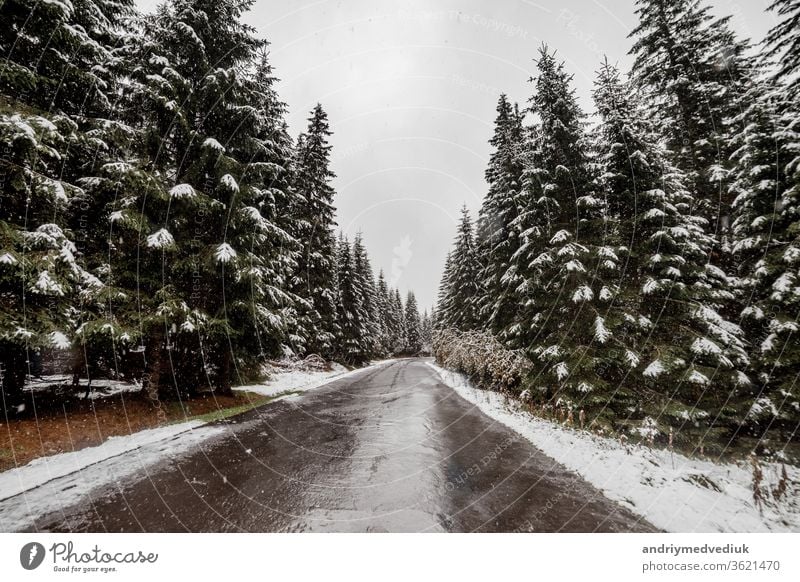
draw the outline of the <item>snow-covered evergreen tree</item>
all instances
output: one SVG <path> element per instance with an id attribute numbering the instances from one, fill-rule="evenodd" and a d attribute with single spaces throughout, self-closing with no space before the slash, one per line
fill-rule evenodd
<path id="1" fill-rule="evenodd" d="M 330 183 L 334 175 L 330 168 L 330 151 L 329 138 L 331 134 L 327 115 L 318 103 L 309 116 L 307 131 L 298 138 L 295 161 L 296 165 L 295 189 L 300 199 L 293 209 L 297 221 L 295 237 L 302 242 L 303 247 L 298 258 L 298 267 L 294 277 L 293 290 L 308 302 L 309 308 L 301 315 L 298 336 L 305 338 L 303 346 L 298 346 L 302 351 L 319 354 L 327 358 L 332 353 L 335 334 L 336 308 L 335 272 L 336 268 L 333 198 L 335 194 Z"/>
<path id="2" fill-rule="evenodd" d="M 380 352 L 380 339 L 383 334 L 382 327 L 382 319 L 379 315 L 377 295 L 372 268 L 360 233 L 355 236 L 353 247 L 353 253 L 356 282 L 360 289 L 361 301 L 361 310 L 363 315 L 362 332 L 365 354 L 368 360 Z"/>
<path id="3" fill-rule="evenodd" d="M 736 162 L 732 187 L 734 195 L 734 254 L 744 286 L 742 320 L 751 343 L 756 382 L 755 399 L 747 413 L 754 430 L 759 431 L 771 428 L 783 430 L 786 438 L 796 429 L 797 412 L 800 408 L 800 394 L 797 381 L 797 370 L 800 365 L 800 351 L 797 347 L 798 329 L 797 315 L 800 309 L 800 194 L 798 174 L 800 135 L 796 128 L 798 117 L 795 104 L 788 103 L 784 88 L 765 81 L 754 80 L 749 91 L 742 95 L 742 108 L 735 122 L 744 129 L 732 140 L 737 148 L 732 157 Z"/>
<path id="4" fill-rule="evenodd" d="M 127 289 L 129 324 L 141 336 L 146 364 L 145 386 L 169 386 L 190 392 L 205 384 L 227 392 L 233 382 L 242 382 L 264 356 L 278 354 L 292 320 L 292 297 L 285 292 L 296 246 L 278 209 L 290 201 L 287 187 L 291 165 L 282 116 L 282 106 L 274 93 L 271 69 L 263 54 L 265 42 L 255 37 L 253 29 L 240 21 L 241 14 L 253 3 L 234 0 L 214 4 L 201 0 L 180 0 L 163 6 L 143 19 L 141 37 L 130 47 L 131 123 L 139 134 L 146 165 L 128 159 L 109 168 L 103 180 L 95 182 L 95 200 L 107 193 L 106 219 L 119 242 L 109 249 L 113 284 Z M 110 196 L 114 192 L 126 192 L 125 196 Z"/>
<path id="5" fill-rule="evenodd" d="M 448 253 L 446 257 L 439 283 L 436 308 L 436 318 L 433 323 L 437 329 L 445 329 L 448 325 L 444 315 L 450 311 L 450 293 L 451 287 L 450 283 L 452 270 L 451 249 Z"/>
<path id="6" fill-rule="evenodd" d="M 403 309 L 405 333 L 405 347 L 403 351 L 407 354 L 412 355 L 418 354 L 423 347 L 422 338 L 421 321 L 417 302 L 413 292 L 409 291 L 407 295 L 406 301 Z"/>
<path id="7" fill-rule="evenodd" d="M 667 144 L 673 163 L 687 175 L 687 185 L 694 194 L 698 213 L 708 221 L 709 231 L 722 245 L 716 252 L 727 252 L 730 235 L 730 206 L 732 201 L 727 185 L 727 175 L 730 169 L 727 122 L 736 110 L 736 98 L 752 74 L 746 43 L 737 40 L 730 26 L 730 17 L 714 18 L 709 7 L 698 0 L 636 0 L 639 24 L 630 35 L 636 39 L 631 52 L 636 57 L 632 68 L 635 84 L 647 97 L 651 115 L 658 120 L 661 135 Z M 723 263 L 722 256 L 714 263 Z"/>
<path id="8" fill-rule="evenodd" d="M 617 322 L 609 311 L 611 281 L 618 277 L 620 259 L 608 242 L 607 205 L 594 180 L 585 128 L 585 117 L 577 103 L 570 76 L 547 48 L 542 46 L 537 64 L 538 71 L 534 94 L 530 101 L 531 111 L 538 121 L 525 174 L 525 183 L 528 203 L 523 215 L 523 244 L 518 251 L 523 282 L 517 289 L 521 308 L 517 312 L 515 336 L 522 344 L 509 341 L 510 346 L 525 348 L 538 369 L 535 388 L 544 399 L 572 406 L 587 405 L 602 409 L 614 395 L 616 372 L 613 366 L 621 351 L 615 329 Z"/>
<path id="9" fill-rule="evenodd" d="M 8 1 L 0 5 L 0 43 L 4 58 L 0 73 L 0 178 L 3 184 L 4 201 L 0 209 L 0 252 L 3 258 L 0 268 L 4 300 L 0 322 L 0 341 L 2 345 L 3 389 L 10 401 L 17 400 L 32 352 L 49 346 L 65 349 L 73 345 L 84 307 L 100 300 L 104 285 L 88 271 L 77 243 L 89 235 L 91 216 L 75 216 L 84 195 L 81 179 L 112 158 L 114 149 L 100 138 L 113 108 L 114 78 L 109 71 L 114 47 L 123 31 L 119 18 L 132 13 L 132 1 L 83 0 L 74 2 L 39 3 L 34 9 L 29 2 Z"/>
<path id="10" fill-rule="evenodd" d="M 0 42 L 4 59 L 0 72 L 0 91 L 30 105 L 49 111 L 71 114 L 79 113 L 90 118 L 106 114 L 112 107 L 113 96 L 109 94 L 112 77 L 110 70 L 113 50 L 120 41 L 123 33 L 123 20 L 134 15 L 134 0 L 76 0 L 33 3 L 29 0 L 6 0 L 0 6 Z"/>
<path id="11" fill-rule="evenodd" d="M 336 354 L 339 359 L 350 364 L 362 364 L 370 358 L 370 344 L 372 339 L 367 332 L 369 314 L 365 308 L 365 300 L 361 278 L 358 271 L 355 249 L 343 235 L 339 240 L 337 261 L 338 275 Z"/>
<path id="12" fill-rule="evenodd" d="M 421 317 L 420 327 L 422 348 L 421 351 L 424 354 L 428 354 L 432 353 L 433 339 L 433 315 L 429 313 L 427 309 L 425 309 Z"/>
<path id="13" fill-rule="evenodd" d="M 101 288 L 100 282 L 85 270 L 78 256 L 73 233 L 67 229 L 68 201 L 78 192 L 78 188 L 59 179 L 63 159 L 59 151 L 78 139 L 76 125 L 66 117 L 56 116 L 49 119 L 42 116 L 3 113 L 0 117 L 0 179 L 3 185 L 3 202 L 0 206 L 0 313 L 0 359 L 3 393 L 6 407 L 18 403 L 32 353 L 43 348 L 69 349 L 73 341 L 80 295 L 94 296 Z"/>
<path id="14" fill-rule="evenodd" d="M 391 293 L 391 304 L 390 308 L 391 314 L 391 318 L 394 324 L 392 340 L 393 346 L 393 353 L 398 354 L 404 352 L 407 344 L 407 325 L 404 306 L 400 293 L 398 289 L 394 289 Z"/>
<path id="15" fill-rule="evenodd" d="M 440 303 L 440 320 L 444 327 L 450 327 L 464 331 L 476 329 L 479 323 L 478 311 L 480 264 L 475 246 L 472 222 L 467 207 L 463 206 L 461 213 L 461 217 L 456 238 L 449 259 L 449 265 L 447 269 L 447 282 L 444 291 L 444 296 Z"/>
<path id="16" fill-rule="evenodd" d="M 701 425 L 700 438 L 706 436 L 710 424 L 731 435 L 741 421 L 741 407 L 746 405 L 750 381 L 746 373 L 748 362 L 742 330 L 721 315 L 721 307 L 732 299 L 730 279 L 708 261 L 713 242 L 702 228 L 702 222 L 692 215 L 693 199 L 684 184 L 685 176 L 670 164 L 651 124 L 614 67 L 606 63 L 600 71 L 593 97 L 602 120 L 597 131 L 603 186 L 614 219 L 613 244 L 606 248 L 624 268 L 604 291 L 605 299 L 615 312 L 616 336 L 625 339 L 614 364 L 620 369 L 620 394 L 614 397 L 626 404 L 634 417 L 647 415 L 683 429 L 684 434 Z"/>
<path id="17" fill-rule="evenodd" d="M 796 101 L 800 95 L 800 0 L 773 0 L 768 9 L 776 13 L 780 20 L 768 33 L 765 40 L 767 48 L 763 57 L 771 59 L 777 63 L 776 79 L 784 83 L 787 89 L 789 99 Z"/>
<path id="18" fill-rule="evenodd" d="M 393 337 L 396 333 L 397 325 L 392 315 L 392 309 L 389 289 L 382 270 L 379 273 L 376 285 L 376 306 L 378 322 L 378 333 L 377 342 L 379 355 L 386 356 L 393 353 Z"/>
<path id="19" fill-rule="evenodd" d="M 504 335 L 512 321 L 516 308 L 514 290 L 521 282 L 518 275 L 518 267 L 512 259 L 519 246 L 518 218 L 522 204 L 522 187 L 523 155 L 525 144 L 522 118 L 516 105 L 512 106 L 505 95 L 501 95 L 498 102 L 494 133 L 490 143 L 494 148 L 485 175 L 489 190 L 482 204 L 476 228 L 476 242 L 477 254 L 481 264 L 478 316 L 482 324 L 496 334 Z"/>

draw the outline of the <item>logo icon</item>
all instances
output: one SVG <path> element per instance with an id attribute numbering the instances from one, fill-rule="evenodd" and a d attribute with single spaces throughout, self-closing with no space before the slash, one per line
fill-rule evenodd
<path id="1" fill-rule="evenodd" d="M 20 552 L 20 562 L 23 568 L 27 570 L 33 570 L 40 566 L 45 557 L 45 549 L 43 545 L 37 542 L 30 542 L 23 546 Z"/>

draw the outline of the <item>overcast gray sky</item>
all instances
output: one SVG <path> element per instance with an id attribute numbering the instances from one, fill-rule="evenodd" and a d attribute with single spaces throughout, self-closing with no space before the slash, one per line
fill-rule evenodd
<path id="1" fill-rule="evenodd" d="M 279 94 L 289 106 L 289 123 L 293 136 L 303 130 L 309 109 L 319 100 L 328 112 L 332 124 L 339 227 L 350 235 L 362 230 L 376 273 L 379 268 L 403 292 L 413 288 L 423 308 L 434 304 L 442 265 L 455 233 L 455 221 L 463 203 L 476 215 L 486 188 L 483 175 L 487 160 L 497 97 L 503 92 L 523 104 L 528 98 L 536 48 L 543 42 L 556 49 L 575 78 L 577 92 L 587 112 L 591 111 L 590 92 L 595 71 L 604 54 L 626 69 L 630 62 L 628 33 L 635 25 L 634 0 L 404 0 L 258 0 L 245 19 L 271 42 L 272 62 L 280 79 Z M 774 14 L 764 12 L 770 0 L 714 0 L 716 13 L 733 15 L 735 28 L 744 36 L 759 40 L 775 22 Z M 144 11 L 156 6 L 161 0 L 136 0 Z"/>

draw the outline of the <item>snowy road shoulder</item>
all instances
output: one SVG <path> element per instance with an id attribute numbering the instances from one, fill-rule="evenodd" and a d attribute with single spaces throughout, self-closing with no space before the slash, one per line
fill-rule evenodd
<path id="1" fill-rule="evenodd" d="M 112 484 L 119 484 L 129 477 L 147 475 L 148 467 L 166 459 L 174 458 L 193 449 L 208 438 L 222 434 L 226 428 L 219 426 L 206 426 L 198 420 L 141 431 L 127 436 L 111 437 L 98 446 L 36 459 L 25 466 L 0 473 L 0 532 L 16 531 L 29 526 L 39 517 L 77 503 L 95 489 Z"/>
<path id="2" fill-rule="evenodd" d="M 515 402 L 507 402 L 503 395 L 474 388 L 465 376 L 428 363 L 457 394 L 477 407 L 489 417 L 519 433 L 539 449 L 582 477 L 600 490 L 608 497 L 647 519 L 652 524 L 667 531 L 682 532 L 800 532 L 800 501 L 797 489 L 800 482 L 800 469 L 786 465 L 791 486 L 780 502 L 768 501 L 760 511 L 754 504 L 752 470 L 743 464 L 716 463 L 654 448 L 626 445 L 612 439 L 569 428 L 531 416 Z M 763 463 L 764 482 L 777 483 L 781 466 L 773 463 Z"/>
<path id="3" fill-rule="evenodd" d="M 29 526 L 39 517 L 77 503 L 98 488 L 114 484 L 120 486 L 125 480 L 134 476 L 146 476 L 150 467 L 162 461 L 193 451 L 203 442 L 213 437 L 221 436 L 231 428 L 224 425 L 208 425 L 201 421 L 189 421 L 110 438 L 100 445 L 71 452 L 38 458 L 23 466 L 0 473 L 0 532 L 16 531 Z M 332 370 L 318 372 L 294 371 L 276 375 L 273 379 L 263 384 L 239 387 L 235 389 L 273 396 L 288 392 L 303 392 L 321 387 L 336 380 L 363 372 L 388 363 L 382 360 L 368 367 L 349 371 L 342 366 L 334 365 Z"/>
<path id="4" fill-rule="evenodd" d="M 323 386 L 335 380 L 352 376 L 371 369 L 390 363 L 395 360 L 382 360 L 374 362 L 369 366 L 352 370 L 335 363 L 331 365 L 331 370 L 323 371 L 291 370 L 275 373 L 275 378 L 265 382 L 257 384 L 234 387 L 234 390 L 250 392 L 265 396 L 276 396 L 289 392 L 303 392 Z"/>

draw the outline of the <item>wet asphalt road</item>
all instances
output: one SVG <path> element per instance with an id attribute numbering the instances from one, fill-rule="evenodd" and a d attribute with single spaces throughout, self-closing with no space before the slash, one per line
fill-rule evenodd
<path id="1" fill-rule="evenodd" d="M 490 419 L 441 383 L 437 374 L 420 359 L 399 360 L 334 382 L 298 398 L 277 402 L 237 417 L 223 436 L 205 441 L 197 451 L 149 469 L 149 478 L 135 479 L 122 486 L 92 492 L 90 501 L 37 521 L 32 531 L 169 532 L 199 531 L 302 532 L 545 531 L 650 531 L 653 527 L 602 496 L 600 492 L 545 455 L 514 432 Z"/>

